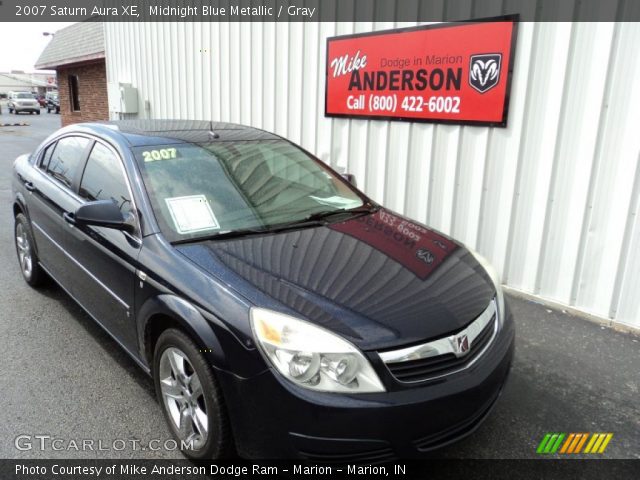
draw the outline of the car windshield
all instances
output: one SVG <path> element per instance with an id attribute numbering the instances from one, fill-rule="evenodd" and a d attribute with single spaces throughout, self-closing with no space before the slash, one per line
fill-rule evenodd
<path id="1" fill-rule="evenodd" d="M 17 93 L 16 96 L 16 98 L 23 99 L 33 99 L 34 97 L 34 95 L 30 93 Z"/>
<path id="2" fill-rule="evenodd" d="M 356 214 L 366 201 L 340 176 L 333 173 L 320 162 L 286 140 L 261 140 L 257 141 L 216 142 L 205 144 L 176 144 L 139 147 L 134 150 L 155 215 L 163 234 L 172 242 L 179 242 L 243 232 L 248 233 L 267 231 L 326 218 L 337 213 Z"/>

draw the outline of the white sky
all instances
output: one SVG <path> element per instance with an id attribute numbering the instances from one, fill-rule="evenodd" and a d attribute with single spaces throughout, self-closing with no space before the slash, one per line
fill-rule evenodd
<path id="1" fill-rule="evenodd" d="M 0 72 L 8 72 L 12 70 L 22 70 L 26 72 L 31 72 L 36 71 L 34 65 L 40 54 L 52 38 L 51 36 L 44 37 L 41 32 L 55 32 L 73 23 L 71 22 L 47 22 L 15 23 L 3 22 L 0 26 Z"/>

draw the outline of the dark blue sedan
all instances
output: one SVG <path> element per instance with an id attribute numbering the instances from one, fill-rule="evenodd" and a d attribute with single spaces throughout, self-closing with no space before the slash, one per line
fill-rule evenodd
<path id="1" fill-rule="evenodd" d="M 418 456 L 471 433 L 492 409 L 506 380 L 513 355 L 514 325 L 495 271 L 483 258 L 449 237 L 375 204 L 350 182 L 304 150 L 279 136 L 254 128 L 224 123 L 146 120 L 73 125 L 55 132 L 33 154 L 20 156 L 14 163 L 13 188 L 16 250 L 24 278 L 33 288 L 52 278 L 91 315 L 154 380 L 157 395 L 170 429 L 185 455 L 194 458 L 217 458 L 232 455 L 368 462 Z"/>

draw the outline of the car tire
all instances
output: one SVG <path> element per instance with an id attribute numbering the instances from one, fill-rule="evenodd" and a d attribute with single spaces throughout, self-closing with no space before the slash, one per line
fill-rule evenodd
<path id="1" fill-rule="evenodd" d="M 189 337 L 178 329 L 167 329 L 160 336 L 155 347 L 153 361 L 153 374 L 156 394 L 166 421 L 172 434 L 183 454 L 190 459 L 213 459 L 226 458 L 233 453 L 233 442 L 229 422 L 221 389 L 212 369 L 204 356 Z M 182 449 L 182 442 L 193 440 L 193 448 Z M 203 426 L 206 433 L 202 435 Z"/>
<path id="2" fill-rule="evenodd" d="M 35 288 L 43 284 L 45 279 L 45 272 L 39 264 L 37 255 L 35 251 L 35 244 L 29 222 L 25 216 L 21 213 L 15 217 L 14 234 L 14 238 L 20 269 L 25 280 L 30 286 Z"/>

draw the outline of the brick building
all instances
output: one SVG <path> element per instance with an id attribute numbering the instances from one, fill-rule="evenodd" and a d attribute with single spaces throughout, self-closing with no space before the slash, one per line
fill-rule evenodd
<path id="1" fill-rule="evenodd" d="M 63 127 L 73 123 L 101 120 L 108 120 L 108 108 L 104 37 L 103 24 L 96 22 L 82 22 L 70 26 L 56 32 L 51 41 L 43 51 L 34 68 L 39 69 L 54 69 L 57 73 L 61 118 Z"/>

